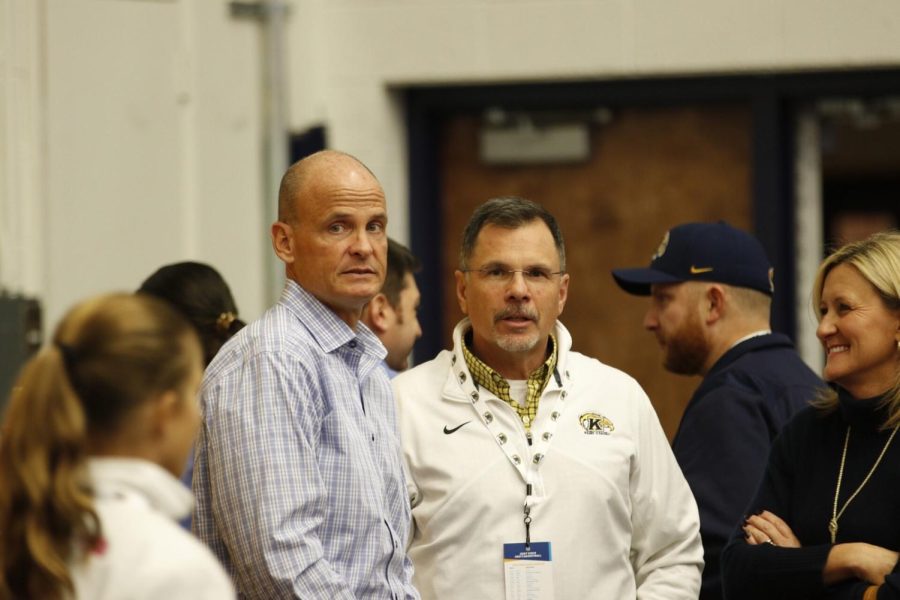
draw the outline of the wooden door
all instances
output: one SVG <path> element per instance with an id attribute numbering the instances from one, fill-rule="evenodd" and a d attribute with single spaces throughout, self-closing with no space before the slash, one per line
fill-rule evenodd
<path id="1" fill-rule="evenodd" d="M 538 166 L 492 166 L 481 163 L 478 150 L 479 116 L 462 115 L 449 118 L 442 125 L 440 150 L 443 239 L 441 280 L 444 284 L 444 346 L 449 347 L 452 328 L 461 317 L 452 283 L 462 229 L 475 207 L 491 197 L 513 195 L 539 201 L 557 217 L 566 240 L 568 270 L 571 275 L 569 298 L 561 320 L 573 334 L 573 348 L 633 375 L 647 391 L 671 440 L 686 404 L 700 378 L 671 375 L 661 367 L 661 354 L 654 337 L 642 329 L 642 319 L 649 300 L 628 295 L 619 289 L 610 275 L 611 268 L 647 265 L 665 230 L 681 222 L 723 219 L 738 227 L 752 230 L 751 181 L 751 115 L 745 105 L 618 109 L 611 122 L 591 131 L 591 156 L 586 163 Z"/>

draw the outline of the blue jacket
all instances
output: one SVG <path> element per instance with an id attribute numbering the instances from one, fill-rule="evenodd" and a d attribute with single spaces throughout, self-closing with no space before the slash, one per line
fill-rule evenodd
<path id="1" fill-rule="evenodd" d="M 723 597 L 720 572 L 720 553 L 735 528 L 742 521 L 745 509 L 752 499 L 764 471 L 771 443 L 790 418 L 807 405 L 824 382 L 800 359 L 787 335 L 767 334 L 749 339 L 728 350 L 709 371 L 687 406 L 673 442 L 673 451 L 698 503 L 705 562 L 700 600 L 719 600 Z"/>

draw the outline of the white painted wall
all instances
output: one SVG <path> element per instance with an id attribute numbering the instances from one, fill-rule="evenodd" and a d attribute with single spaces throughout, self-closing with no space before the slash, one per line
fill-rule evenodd
<path id="1" fill-rule="evenodd" d="M 42 51 L 40 40 L 40 4 L 29 0 L 0 0 L 0 289 L 32 295 L 41 293 L 44 288 L 44 255 L 46 248 L 39 229 L 44 216 L 45 190 L 42 174 L 44 146 Z"/>
<path id="2" fill-rule="evenodd" d="M 1 0 L 3 22 L 5 47 L 17 51 L 4 61 L 0 97 L 6 101 L 2 170 L 7 183 L 0 201 L 2 220 L 0 284 L 10 291 L 38 295 L 44 300 L 47 324 L 52 325 L 75 300 L 103 291 L 132 290 L 161 264 L 189 259 L 207 261 L 221 270 L 233 288 L 239 306 L 247 316 L 257 316 L 264 308 L 265 217 L 263 213 L 260 148 L 259 35 L 258 25 L 230 19 L 225 0 Z"/>
<path id="3" fill-rule="evenodd" d="M 244 316 L 254 319 L 268 302 L 265 280 L 269 215 L 264 215 L 261 82 L 262 48 L 259 25 L 229 17 L 228 0 L 0 0 L 0 286 L 42 296 L 51 323 L 75 300 L 98 291 L 134 288 L 143 277 L 163 263 L 186 259 L 204 260 L 221 269 L 234 289 Z M 324 122 L 331 146 L 356 154 L 379 176 L 388 196 L 391 235 L 408 241 L 407 181 L 403 108 L 396 90 L 413 84 L 535 81 L 900 65 L 900 1 L 868 0 L 864 4 L 835 0 L 292 0 L 288 28 L 289 120 L 295 131 Z"/>
<path id="4" fill-rule="evenodd" d="M 291 21 L 292 121 L 297 130 L 324 120 L 334 146 L 360 156 L 380 178 L 389 197 L 390 232 L 402 240 L 408 239 L 405 141 L 402 109 L 389 90 L 417 84 L 485 83 L 615 78 L 642 76 L 884 66 L 900 64 L 900 1 L 874 0 L 862 4 L 836 0 L 506 0 L 295 0 Z"/>

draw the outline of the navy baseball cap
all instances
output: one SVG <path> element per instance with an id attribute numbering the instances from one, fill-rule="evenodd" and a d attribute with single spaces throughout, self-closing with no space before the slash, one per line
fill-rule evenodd
<path id="1" fill-rule="evenodd" d="M 664 236 L 652 258 L 648 268 L 613 269 L 612 275 L 620 287 L 628 293 L 636 295 L 649 295 L 652 284 L 698 281 L 715 282 L 757 290 L 770 295 L 774 292 L 773 271 L 761 243 L 753 236 L 720 220 L 716 223 L 688 223 L 671 228 Z"/>

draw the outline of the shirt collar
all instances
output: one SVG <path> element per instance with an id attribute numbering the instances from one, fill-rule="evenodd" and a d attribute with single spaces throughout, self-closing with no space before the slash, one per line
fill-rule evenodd
<path id="1" fill-rule="evenodd" d="M 846 390 L 839 386 L 835 386 L 838 396 L 838 404 L 843 420 L 852 425 L 865 425 L 877 428 L 887 420 L 889 411 L 887 407 L 889 401 L 883 394 L 870 398 L 858 399 L 854 397 Z"/>
<path id="2" fill-rule="evenodd" d="M 374 333 L 360 320 L 355 331 L 319 300 L 295 281 L 288 279 L 286 283 L 279 302 L 296 316 L 324 352 L 329 353 L 345 345 L 358 346 L 362 352 L 369 354 L 381 361 L 386 357 L 387 351 Z"/>
<path id="3" fill-rule="evenodd" d="M 500 374 L 471 352 L 469 348 L 471 328 L 462 335 L 462 350 L 465 361 L 475 383 L 501 398 L 509 398 L 509 385 L 505 377 Z M 528 376 L 529 388 L 538 383 L 534 387 L 540 392 L 545 388 L 555 370 L 558 356 L 558 345 L 554 336 L 550 333 L 549 342 L 551 350 L 547 359 L 534 371 Z"/>

